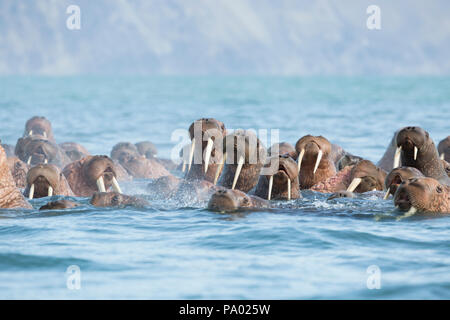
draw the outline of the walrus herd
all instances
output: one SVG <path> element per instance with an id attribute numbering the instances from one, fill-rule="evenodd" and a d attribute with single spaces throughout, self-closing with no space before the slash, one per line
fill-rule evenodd
<path id="1" fill-rule="evenodd" d="M 343 197 L 354 198 L 355 194 L 373 191 L 382 191 L 379 195 L 387 201 L 391 196 L 397 209 L 411 215 L 417 212 L 450 214 L 450 136 L 446 137 L 436 147 L 428 132 L 419 127 L 404 127 L 395 132 L 387 150 L 377 164 L 347 152 L 324 137 L 307 135 L 299 138 L 295 145 L 285 142 L 277 143 L 267 149 L 252 130 L 238 130 L 228 132 L 223 122 L 212 118 L 204 118 L 194 121 L 189 127 L 190 143 L 181 149 L 179 162 L 157 157 L 157 149 L 153 143 L 146 141 L 136 143 L 126 142 L 117 143 L 112 149 L 110 155 L 92 155 L 80 144 L 73 142 L 56 143 L 50 121 L 44 117 L 34 116 L 26 122 L 23 136 L 19 138 L 15 146 L 4 144 L 0 145 L 0 208 L 9 209 L 16 208 L 33 209 L 28 200 L 53 196 L 88 197 L 92 206 L 150 206 L 149 202 L 140 198 L 123 194 L 119 182 L 137 179 L 149 179 L 147 190 L 163 199 L 189 197 L 206 201 L 208 209 L 221 212 L 273 207 L 273 200 L 283 201 L 302 198 L 301 189 L 330 194 L 329 199 Z M 43 210 L 76 208 L 79 204 L 75 201 L 64 199 L 49 202 L 39 209 Z"/>

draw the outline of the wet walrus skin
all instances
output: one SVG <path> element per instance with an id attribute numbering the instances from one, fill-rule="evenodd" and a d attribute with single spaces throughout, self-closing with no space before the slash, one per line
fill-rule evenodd
<path id="1" fill-rule="evenodd" d="M 213 118 L 203 118 L 195 121 L 189 126 L 189 133 L 191 141 L 191 145 L 188 154 L 183 151 L 183 162 L 187 165 L 185 177 L 186 180 L 201 180 L 203 179 L 213 183 L 215 182 L 216 174 L 220 175 L 222 168 L 220 164 L 223 160 L 223 152 L 222 145 L 223 139 L 227 132 L 224 123 Z"/>
<path id="2" fill-rule="evenodd" d="M 21 208 L 32 209 L 31 205 L 27 202 L 16 185 L 10 171 L 7 161 L 6 154 L 2 147 L 0 145 L 0 208 Z"/>
<path id="3" fill-rule="evenodd" d="M 288 154 L 278 155 L 278 164 L 274 170 L 270 170 L 270 174 L 260 175 L 258 183 L 255 191 L 255 195 L 265 199 L 284 200 L 296 199 L 301 197 L 298 179 L 297 164 Z M 270 179 L 272 179 L 272 189 L 270 190 Z M 264 166 L 269 167 L 271 162 Z"/>
<path id="4" fill-rule="evenodd" d="M 24 191 L 24 195 L 30 199 L 39 198 L 55 195 L 68 196 L 74 196 L 74 195 L 65 177 L 56 165 L 46 164 L 40 164 L 33 167 L 27 172 L 27 185 Z"/>
<path id="5" fill-rule="evenodd" d="M 26 186 L 26 178 L 29 167 L 26 163 L 22 161 L 17 157 L 8 157 L 7 159 L 8 165 L 10 169 L 12 175 L 17 187 L 20 188 L 25 188 Z"/>
<path id="6" fill-rule="evenodd" d="M 39 210 L 57 210 L 74 208 L 79 206 L 79 204 L 75 202 L 67 200 L 58 200 L 56 201 L 52 201 L 43 206 L 40 207 Z"/>
<path id="7" fill-rule="evenodd" d="M 438 151 L 428 133 L 420 127 L 405 127 L 398 132 L 396 136 L 396 143 L 397 149 L 396 156 L 394 159 L 394 166 L 398 165 L 397 164 L 398 155 L 400 155 L 400 165 L 414 167 L 421 171 L 425 176 L 433 178 L 446 185 L 450 185 L 450 179 L 445 169 L 442 161 L 439 157 Z"/>
<path id="8" fill-rule="evenodd" d="M 397 189 L 402 182 L 412 178 L 425 177 L 418 169 L 411 167 L 404 166 L 392 170 L 386 177 L 385 182 L 385 188 L 387 191 L 385 198 L 387 198 L 388 194 L 394 195 Z"/>
<path id="9" fill-rule="evenodd" d="M 141 207 L 150 206 L 149 202 L 143 199 L 114 192 L 95 192 L 90 200 L 90 204 L 99 207 L 119 207 L 130 206 Z"/>
<path id="10" fill-rule="evenodd" d="M 254 132 L 243 130 L 237 130 L 223 138 L 224 157 L 226 159 L 223 171 L 218 183 L 218 185 L 228 188 L 240 190 L 244 192 L 248 192 L 254 188 L 258 183 L 260 171 L 266 160 L 267 151 Z"/>
<path id="11" fill-rule="evenodd" d="M 236 190 L 226 189 L 222 189 L 215 192 L 211 197 L 208 203 L 208 209 L 213 211 L 222 212 L 231 212 L 244 209 L 259 209 L 270 208 L 271 206 L 270 202 L 259 197 L 255 196 L 248 195 L 242 191 Z"/>
<path id="12" fill-rule="evenodd" d="M 404 181 L 398 188 L 394 196 L 394 204 L 401 210 L 413 214 L 417 212 L 444 213 L 450 213 L 450 187 L 442 184 L 433 178 L 425 177 L 414 178 Z"/>
<path id="13" fill-rule="evenodd" d="M 441 159 L 446 161 L 446 162 L 450 163 L 450 136 L 447 136 L 447 137 L 439 142 L 438 147 L 438 151 Z"/>
<path id="14" fill-rule="evenodd" d="M 332 177 L 336 174 L 336 168 L 334 163 L 334 159 L 331 158 L 332 154 L 332 145 L 327 139 L 321 136 L 316 136 L 306 135 L 298 140 L 295 146 L 297 154 L 297 161 L 299 172 L 299 177 L 300 189 L 308 189 L 320 182 L 324 181 L 329 178 Z"/>
<path id="15" fill-rule="evenodd" d="M 108 156 L 102 155 L 104 156 L 88 156 L 78 161 L 73 162 L 64 168 L 63 173 L 66 178 L 69 185 L 75 195 L 81 197 L 87 197 L 91 196 L 98 191 L 105 192 L 111 187 L 113 187 L 114 191 L 121 192 L 117 182 L 114 162 Z"/>

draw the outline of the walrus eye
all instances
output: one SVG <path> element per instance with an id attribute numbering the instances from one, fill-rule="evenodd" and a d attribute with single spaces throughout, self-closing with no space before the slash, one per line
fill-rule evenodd
<path id="1" fill-rule="evenodd" d="M 437 186 L 436 189 L 437 193 L 442 193 L 442 191 L 443 191 L 441 186 Z"/>

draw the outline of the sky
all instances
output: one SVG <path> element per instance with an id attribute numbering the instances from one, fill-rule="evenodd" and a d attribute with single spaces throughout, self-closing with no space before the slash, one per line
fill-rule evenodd
<path id="1" fill-rule="evenodd" d="M 348 0 L 344 1 L 332 0 L 131 0 L 36 0 L 0 0 L 0 75 L 142 74 L 147 75 L 405 75 L 450 75 L 450 0 Z M 66 21 L 72 17 L 66 10 L 71 4 L 80 7 L 80 29 L 69 29 Z M 380 29 L 368 29 L 367 20 L 372 14 L 365 12 L 371 4 L 380 8 Z"/>

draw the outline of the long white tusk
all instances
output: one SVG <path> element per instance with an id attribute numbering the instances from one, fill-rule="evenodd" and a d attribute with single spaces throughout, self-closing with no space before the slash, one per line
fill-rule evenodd
<path id="1" fill-rule="evenodd" d="M 241 156 L 238 161 L 238 165 L 235 174 L 232 186 L 232 190 L 234 190 L 235 187 L 237 182 L 243 165 L 245 160 L 243 156 Z"/>
<path id="2" fill-rule="evenodd" d="M 389 196 L 390 192 L 390 186 L 387 190 L 387 191 L 384 197 L 382 198 L 385 200 L 387 200 Z"/>
<path id="3" fill-rule="evenodd" d="M 405 218 L 407 218 L 414 215 L 417 211 L 417 209 L 415 207 L 411 206 L 411 207 L 405 214 L 401 216 L 396 219 L 397 221 L 401 220 Z"/>
<path id="4" fill-rule="evenodd" d="M 227 156 L 227 155 L 226 151 L 223 155 L 223 160 L 219 165 L 217 168 L 215 175 L 214 181 L 214 185 L 216 185 L 218 181 L 220 175 L 225 163 Z"/>
<path id="5" fill-rule="evenodd" d="M 350 185 L 348 186 L 347 191 L 352 192 L 356 189 L 361 182 L 363 180 L 360 178 L 354 178 Z"/>
<path id="6" fill-rule="evenodd" d="M 195 138 L 194 138 L 191 143 L 191 147 L 189 157 L 188 168 L 187 172 L 189 172 L 191 168 L 193 158 L 194 154 L 195 144 Z"/>
<path id="7" fill-rule="evenodd" d="M 46 139 L 47 138 L 47 134 L 44 130 L 43 135 Z"/>
<path id="8" fill-rule="evenodd" d="M 291 200 L 291 180 L 288 178 L 287 186 L 288 190 L 288 200 Z"/>
<path id="9" fill-rule="evenodd" d="M 272 175 L 269 180 L 269 186 L 268 191 L 267 200 L 271 200 L 271 196 L 273 184 L 273 175 Z"/>
<path id="10" fill-rule="evenodd" d="M 29 157 L 27 161 L 27 165 L 30 165 L 31 163 L 32 156 L 29 156 Z"/>
<path id="11" fill-rule="evenodd" d="M 209 137 L 205 152 L 205 167 L 204 171 L 206 175 L 209 165 L 210 158 L 213 146 L 213 140 L 210 138 Z"/>
<path id="12" fill-rule="evenodd" d="M 48 197 L 51 197 L 53 194 L 53 190 L 52 186 L 49 186 L 48 189 Z"/>
<path id="13" fill-rule="evenodd" d="M 28 134 L 30 137 L 33 133 L 33 131 L 31 129 Z"/>
<path id="14" fill-rule="evenodd" d="M 398 167 L 399 167 L 400 162 L 400 158 L 402 147 L 403 146 L 401 146 L 397 148 L 395 153 L 394 158 L 393 169 L 397 168 Z"/>
<path id="15" fill-rule="evenodd" d="M 120 188 L 119 184 L 116 178 L 114 176 L 112 179 L 112 184 L 113 190 L 119 193 L 123 193 L 122 192 Z"/>
<path id="16" fill-rule="evenodd" d="M 102 176 L 101 176 L 97 179 L 96 183 L 99 191 L 102 192 L 106 192 L 104 181 Z"/>
<path id="17" fill-rule="evenodd" d="M 44 164 L 48 164 L 48 159 L 46 159 L 48 158 L 44 159 Z"/>
<path id="18" fill-rule="evenodd" d="M 415 145 L 414 147 L 414 160 L 417 160 L 417 157 L 418 149 Z"/>
<path id="19" fill-rule="evenodd" d="M 300 171 L 303 157 L 305 153 L 305 149 L 301 149 L 301 152 L 300 153 L 297 162 L 298 160 L 298 174 Z"/>
<path id="20" fill-rule="evenodd" d="M 443 152 L 440 156 L 440 159 L 443 160 L 444 160 L 445 155 Z"/>
<path id="21" fill-rule="evenodd" d="M 34 192 L 35 186 L 36 185 L 32 184 L 29 191 L 29 198 L 30 200 L 33 199 L 34 196 Z"/>
<path id="22" fill-rule="evenodd" d="M 183 158 L 182 171 L 183 172 L 185 172 L 186 168 L 186 162 Z"/>
<path id="23" fill-rule="evenodd" d="M 317 170 L 323 155 L 323 151 L 321 150 L 319 150 L 316 161 L 315 166 L 313 172 L 314 175 Z"/>

